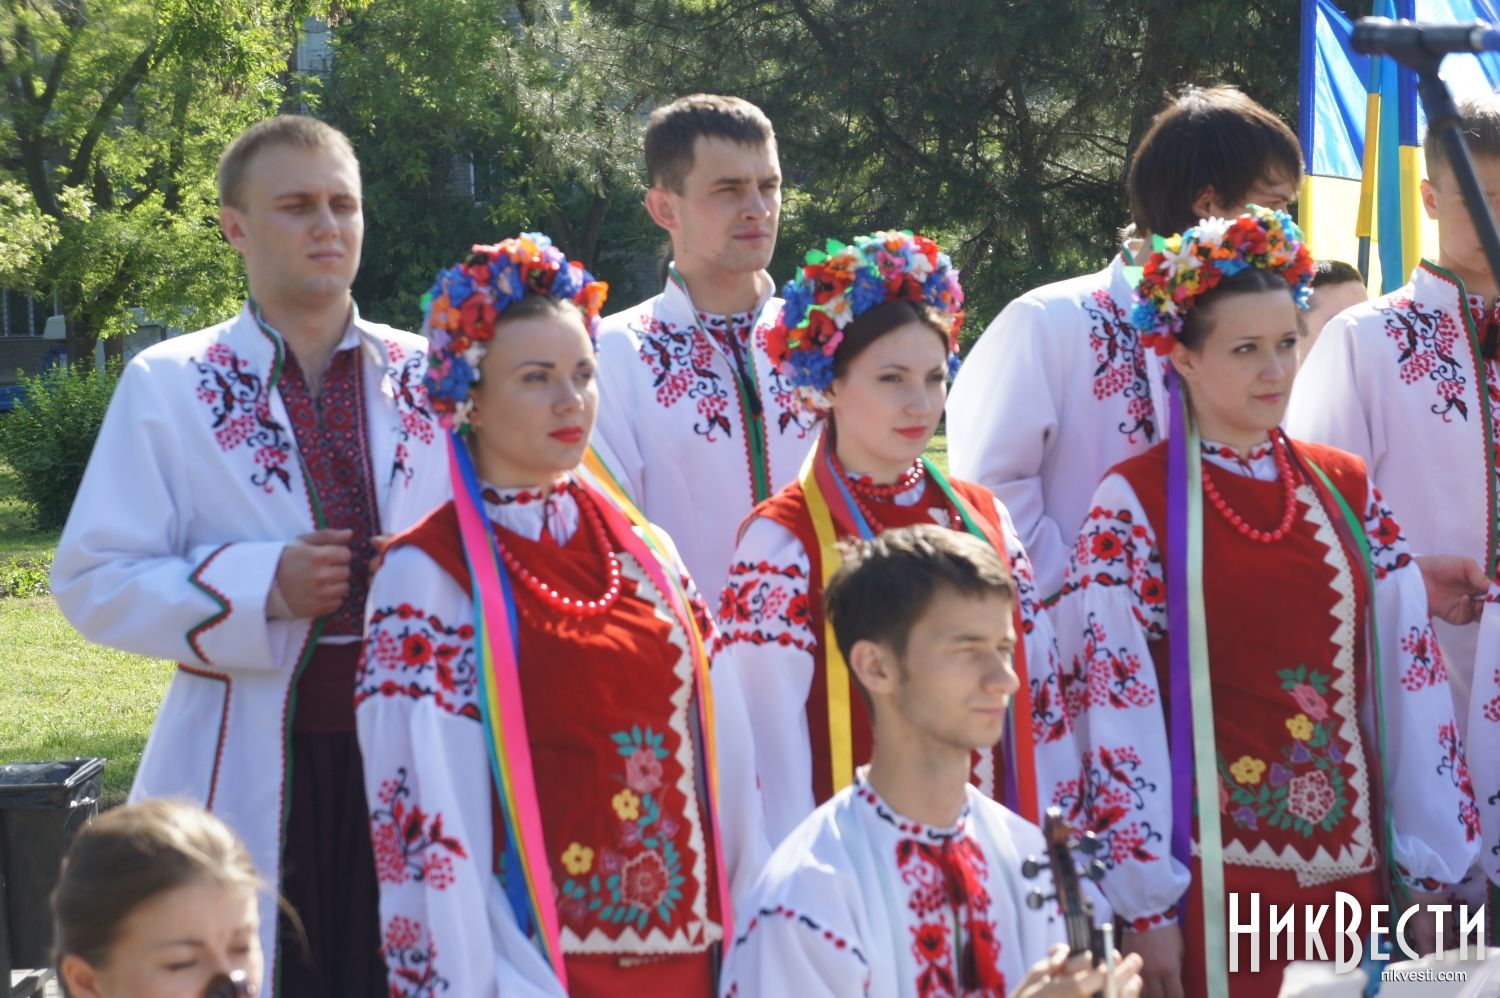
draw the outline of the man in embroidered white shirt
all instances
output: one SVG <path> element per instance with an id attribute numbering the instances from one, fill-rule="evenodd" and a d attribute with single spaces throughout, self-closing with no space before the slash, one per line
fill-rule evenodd
<path id="1" fill-rule="evenodd" d="M 344 135 L 314 119 L 284 115 L 254 125 L 227 147 L 219 167 L 222 230 L 244 261 L 250 298 L 236 319 L 153 346 L 128 364 L 107 414 L 54 561 L 51 584 L 62 611 L 90 640 L 179 663 L 141 761 L 131 797 L 184 796 L 219 814 L 244 838 L 258 870 L 298 911 L 311 951 L 284 927 L 278 951 L 276 889 L 263 892 L 261 921 L 267 976 L 285 995 L 385 994 L 374 865 L 353 714 L 353 690 L 370 562 L 379 535 L 408 527 L 446 496 L 446 452 L 432 422 L 424 390 L 425 340 L 360 318 L 349 295 L 364 237 L 360 174 L 353 151 Z"/>
<path id="2" fill-rule="evenodd" d="M 795 476 L 814 440 L 817 424 L 767 357 L 764 337 L 782 306 L 766 268 L 774 251 L 781 199 L 781 172 L 772 124 L 760 109 L 739 98 L 698 94 L 658 108 L 650 117 L 644 141 L 649 187 L 645 204 L 654 221 L 670 236 L 673 256 L 663 293 L 603 319 L 598 333 L 601 404 L 593 442 L 599 457 L 648 518 L 669 531 L 700 590 L 713 599 L 724 586 L 740 523 L 753 507 Z"/>
<path id="3" fill-rule="evenodd" d="M 728 954 L 720 993 L 726 996 L 790 995 L 805 996 L 1086 996 L 1104 990 L 1106 973 L 1079 954 L 1069 962 L 1055 908 L 1031 909 L 1024 900 L 1031 887 L 1019 873 L 1022 859 L 1045 850 L 1039 830 L 968 784 L 971 753 L 999 741 L 1010 697 L 1019 684 L 1010 662 L 1017 639 L 1009 611 L 1016 592 L 996 551 L 972 536 L 929 524 L 887 531 L 872 540 L 847 546 L 844 564 L 824 592 L 828 615 L 849 668 L 872 711 L 875 735 L 872 763 L 847 787 L 814 812 L 778 847 L 740 912 L 744 927 Z M 1128 998 L 1141 994 L 1140 957 L 1131 955 L 1115 968 L 1112 995 Z"/>

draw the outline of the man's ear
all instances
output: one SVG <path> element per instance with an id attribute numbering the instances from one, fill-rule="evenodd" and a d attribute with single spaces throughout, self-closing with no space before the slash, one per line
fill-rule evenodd
<path id="1" fill-rule="evenodd" d="M 647 191 L 644 201 L 648 213 L 655 223 L 669 233 L 675 233 L 680 225 L 672 198 L 669 192 L 660 187 L 654 186 Z"/>
<path id="2" fill-rule="evenodd" d="M 220 206 L 219 218 L 221 229 L 227 241 L 237 250 L 243 253 L 246 236 L 243 216 L 240 211 L 228 205 Z"/>
<path id="3" fill-rule="evenodd" d="M 1437 219 L 1435 187 L 1430 179 L 1423 179 L 1420 183 L 1421 200 L 1427 217 L 1431 219 Z"/>
<path id="4" fill-rule="evenodd" d="M 867 691 L 873 695 L 892 693 L 897 686 L 896 656 L 887 648 L 871 640 L 863 639 L 851 646 L 847 664 Z"/>

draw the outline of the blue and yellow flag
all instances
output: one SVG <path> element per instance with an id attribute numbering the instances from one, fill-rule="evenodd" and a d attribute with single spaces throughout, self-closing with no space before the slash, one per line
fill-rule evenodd
<path id="1" fill-rule="evenodd" d="M 1420 189 L 1423 172 L 1420 145 L 1426 122 L 1415 93 L 1415 75 L 1388 58 L 1368 58 L 1351 51 L 1352 23 L 1331 0 L 1303 0 L 1299 131 L 1308 172 L 1299 199 L 1299 220 L 1314 256 L 1358 264 L 1372 290 L 1383 293 L 1401 285 L 1424 254 L 1436 255 L 1436 232 L 1422 207 Z M 1374 0 L 1373 16 L 1447 23 L 1499 20 L 1495 0 Z M 1456 94 L 1500 85 L 1500 56 L 1448 56 L 1441 73 Z"/>

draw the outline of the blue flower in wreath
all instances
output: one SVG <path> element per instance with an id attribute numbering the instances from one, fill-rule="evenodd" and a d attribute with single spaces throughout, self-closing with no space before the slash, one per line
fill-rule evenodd
<path id="1" fill-rule="evenodd" d="M 794 369 L 788 380 L 795 387 L 805 386 L 821 389 L 826 388 L 833 380 L 833 358 L 817 351 L 795 351 L 788 355 L 787 362 Z"/>
<path id="2" fill-rule="evenodd" d="M 562 297 L 571 298 L 576 295 L 583 285 L 579 269 L 572 266 L 562 266 L 554 278 L 550 291 L 552 297 Z"/>
<path id="3" fill-rule="evenodd" d="M 947 361 L 947 369 L 948 377 L 950 381 L 955 378 L 961 366 L 961 360 L 960 355 L 956 352 L 948 354 Z"/>
<path id="4" fill-rule="evenodd" d="M 491 284 L 494 290 L 496 311 L 501 312 L 510 305 L 520 301 L 526 293 L 526 288 L 519 268 L 513 260 L 506 258 L 491 261 L 490 268 L 492 277 Z"/>
<path id="5" fill-rule="evenodd" d="M 872 268 L 862 268 L 858 273 L 853 284 L 851 292 L 853 313 L 856 317 L 886 301 L 886 288 L 877 271 Z"/>
<path id="6" fill-rule="evenodd" d="M 461 265 L 453 265 L 439 273 L 428 295 L 437 298 L 446 288 L 449 301 L 455 308 L 460 306 L 474 293 L 474 281 Z"/>
<path id="7" fill-rule="evenodd" d="M 796 329 L 806 316 L 808 309 L 813 301 L 813 293 L 800 281 L 790 281 L 782 288 L 782 296 L 784 300 L 783 323 L 788 330 Z"/>

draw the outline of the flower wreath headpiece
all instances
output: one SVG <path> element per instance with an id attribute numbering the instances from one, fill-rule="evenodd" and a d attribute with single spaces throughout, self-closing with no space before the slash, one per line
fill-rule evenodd
<path id="1" fill-rule="evenodd" d="M 1245 269 L 1258 268 L 1279 273 L 1292 288 L 1298 308 L 1309 309 L 1314 262 L 1304 242 L 1301 230 L 1287 213 L 1251 205 L 1237 219 L 1208 218 L 1183 233 L 1170 236 L 1145 264 L 1130 319 L 1141 335 L 1141 344 L 1163 355 L 1170 352 L 1186 316 L 1202 295 Z"/>
<path id="2" fill-rule="evenodd" d="M 958 367 L 958 337 L 964 317 L 962 290 L 952 261 L 929 237 L 893 230 L 857 237 L 850 246 L 830 239 L 823 250 L 810 250 L 798 275 L 782 288 L 784 303 L 776 325 L 766 334 L 769 357 L 810 409 L 827 409 L 823 394 L 833 381 L 833 357 L 850 322 L 876 307 L 895 300 L 927 305 L 937 310 L 947 325 L 950 377 Z"/>
<path id="3" fill-rule="evenodd" d="M 543 233 L 525 233 L 493 245 L 475 244 L 466 259 L 441 271 L 422 301 L 425 317 L 423 330 L 429 341 L 426 387 L 441 426 L 464 435 L 469 429 L 470 387 L 480 379 L 479 366 L 500 314 L 529 293 L 569 301 L 580 307 L 589 336 L 593 339 L 608 290 L 608 283 L 598 280 L 578 262 L 570 262 Z"/>

